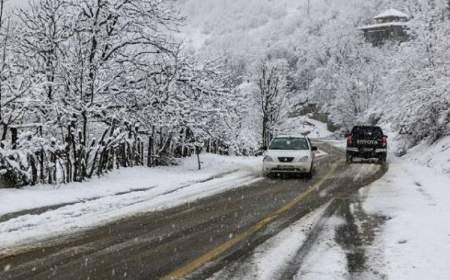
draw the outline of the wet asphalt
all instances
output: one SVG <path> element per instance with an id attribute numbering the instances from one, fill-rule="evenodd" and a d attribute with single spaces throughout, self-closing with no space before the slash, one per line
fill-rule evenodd
<path id="1" fill-rule="evenodd" d="M 313 179 L 297 178 L 269 178 L 250 185 L 164 211 L 142 214 L 83 232 L 55 238 L 31 248 L 26 248 L 13 255 L 0 256 L 0 279 L 160 279 L 166 276 L 181 275 L 189 279 L 205 279 L 233 262 L 243 261 L 258 245 L 310 212 L 333 199 L 343 199 L 348 197 L 360 188 L 381 177 L 386 172 L 387 166 L 367 164 L 358 164 L 346 165 L 343 152 L 324 144 L 318 145 L 329 154 L 317 161 Z M 233 240 L 237 236 L 245 236 L 228 248 L 221 251 L 217 249 Z M 284 273 L 287 277 L 302 264 L 295 263 Z M 273 219 L 254 230 L 254 226 L 271 216 Z M 291 202 L 306 192 L 309 192 L 297 204 Z M 290 203 L 291 206 L 280 213 L 279 209 Z M 217 256 L 210 252 L 221 252 Z M 310 190 L 311 186 L 315 186 L 314 192 Z"/>

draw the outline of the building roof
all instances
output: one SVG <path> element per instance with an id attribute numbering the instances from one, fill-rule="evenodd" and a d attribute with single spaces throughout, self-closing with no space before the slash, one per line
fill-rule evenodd
<path id="1" fill-rule="evenodd" d="M 404 18 L 408 19 L 410 16 L 402 12 L 395 9 L 391 8 L 375 16 L 374 19 L 380 19 L 387 18 L 391 17 Z"/>
<path id="2" fill-rule="evenodd" d="M 373 24 L 359 27 L 359 29 L 363 30 L 367 30 L 381 28 L 395 26 L 399 26 L 404 27 L 408 25 L 408 23 L 406 22 L 386 22 L 388 23 Z"/>

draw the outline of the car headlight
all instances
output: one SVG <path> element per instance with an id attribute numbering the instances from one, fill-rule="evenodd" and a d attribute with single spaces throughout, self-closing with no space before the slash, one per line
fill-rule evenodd
<path id="1" fill-rule="evenodd" d="M 273 158 L 269 156 L 265 156 L 263 160 L 265 162 L 273 162 L 274 161 Z"/>
<path id="2" fill-rule="evenodd" d="M 298 162 L 307 162 L 309 160 L 309 156 L 304 156 L 300 158 L 299 157 Z"/>

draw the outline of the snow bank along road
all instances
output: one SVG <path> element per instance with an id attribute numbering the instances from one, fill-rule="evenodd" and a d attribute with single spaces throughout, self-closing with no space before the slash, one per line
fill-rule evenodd
<path id="1" fill-rule="evenodd" d="M 315 176 L 312 180 L 300 179 L 266 179 L 222 193 L 169 209 L 141 214 L 126 218 L 70 236 L 56 237 L 31 247 L 8 253 L 0 256 L 0 279 L 178 279 L 188 277 L 202 279 L 209 277 L 229 264 L 252 252 L 256 247 L 299 219 L 332 199 L 344 196 L 377 179 L 386 171 L 384 167 L 369 164 L 345 165 L 343 152 L 322 143 L 320 147 L 329 154 L 318 159 Z"/>

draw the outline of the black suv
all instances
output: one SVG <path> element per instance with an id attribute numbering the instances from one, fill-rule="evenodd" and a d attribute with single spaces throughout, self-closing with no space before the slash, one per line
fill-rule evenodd
<path id="1" fill-rule="evenodd" d="M 352 132 L 346 135 L 347 139 L 346 158 L 347 162 L 351 163 L 354 158 L 362 158 L 367 159 L 374 158 L 378 159 L 382 163 L 386 162 L 387 154 L 387 136 L 383 132 L 381 128 L 376 126 L 355 126 L 352 130 Z"/>

